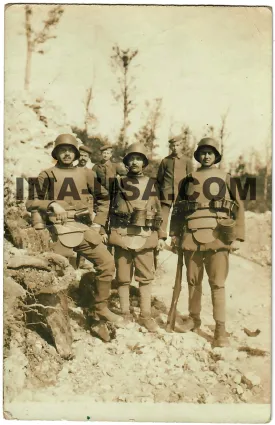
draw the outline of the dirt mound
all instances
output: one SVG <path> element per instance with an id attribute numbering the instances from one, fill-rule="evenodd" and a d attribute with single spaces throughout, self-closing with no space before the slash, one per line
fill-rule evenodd
<path id="1" fill-rule="evenodd" d="M 6 206 L 16 204 L 16 194 L 15 190 L 16 178 L 23 174 L 29 177 L 36 177 L 42 169 L 52 166 L 54 163 L 51 154 L 53 143 L 58 134 L 63 133 L 72 133 L 71 127 L 65 114 L 51 102 L 38 97 L 24 96 L 20 96 L 5 99 L 5 198 Z M 27 186 L 25 183 L 25 189 L 24 194 L 26 199 L 27 193 Z"/>

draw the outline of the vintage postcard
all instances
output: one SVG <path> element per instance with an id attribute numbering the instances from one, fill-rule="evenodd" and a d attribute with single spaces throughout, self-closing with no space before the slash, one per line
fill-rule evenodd
<path id="1" fill-rule="evenodd" d="M 5 15 L 4 245 L 4 415 L 6 419 L 100 421 L 250 423 L 269 422 L 271 415 L 271 280 L 272 106 L 272 9 L 268 7 L 99 5 L 47 4 L 6 4 Z"/>

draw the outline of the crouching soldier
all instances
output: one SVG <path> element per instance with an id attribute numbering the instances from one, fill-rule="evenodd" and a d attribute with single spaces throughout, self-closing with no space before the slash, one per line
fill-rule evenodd
<path id="1" fill-rule="evenodd" d="M 213 308 L 213 316 L 216 323 L 213 346 L 220 347 L 228 345 L 228 340 L 225 327 L 225 282 L 228 274 L 229 264 L 229 252 L 240 248 L 240 241 L 244 241 L 244 208 L 233 180 L 229 174 L 213 166 L 221 161 L 221 156 L 217 142 L 210 138 L 204 138 L 199 143 L 193 157 L 202 165 L 197 171 L 190 174 L 182 181 L 171 220 L 170 234 L 174 243 L 183 250 L 187 273 L 187 279 L 189 291 L 189 318 L 182 328 L 182 332 L 199 328 L 201 323 L 200 318 L 203 274 L 205 269 L 210 283 Z"/>
<path id="2" fill-rule="evenodd" d="M 122 325 L 123 319 L 119 316 L 110 311 L 107 304 L 111 288 L 111 282 L 115 269 L 113 258 L 106 248 L 99 233 L 102 227 L 106 225 L 109 208 L 109 194 L 97 181 L 93 172 L 73 165 L 73 161 L 79 159 L 80 155 L 75 137 L 69 134 L 61 134 L 56 139 L 52 155 L 57 161 L 56 165 L 40 173 L 34 188 L 34 195 L 27 202 L 27 209 L 40 215 L 44 218 L 53 239 L 55 252 L 69 256 L 71 251 L 78 253 L 94 264 L 97 273 L 96 280 L 95 313 L 96 318 L 112 322 L 118 326 Z M 91 194 L 97 201 L 98 209 L 93 220 L 90 205 Z"/>
<path id="3" fill-rule="evenodd" d="M 115 247 L 115 259 L 117 271 L 117 280 L 121 311 L 126 322 L 133 320 L 130 311 L 129 289 L 134 272 L 135 280 L 139 282 L 140 300 L 140 324 L 146 327 L 149 331 L 154 332 L 159 328 L 151 316 L 151 300 L 152 282 L 154 278 L 154 254 L 155 248 L 162 249 L 166 235 L 160 228 L 161 224 L 161 208 L 154 180 L 144 175 L 143 170 L 148 164 L 145 147 L 139 143 L 133 143 L 128 149 L 123 161 L 129 171 L 126 177 L 116 177 L 111 202 L 109 243 Z"/>

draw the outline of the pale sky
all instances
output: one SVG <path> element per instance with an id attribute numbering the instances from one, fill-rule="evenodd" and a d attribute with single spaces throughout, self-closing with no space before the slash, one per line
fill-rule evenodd
<path id="1" fill-rule="evenodd" d="M 235 159 L 241 154 L 248 158 L 252 147 L 260 151 L 271 138 L 272 88 L 272 12 L 266 7 L 193 7 L 113 6 L 65 5 L 65 11 L 55 32 L 57 38 L 47 42 L 46 54 L 33 54 L 31 89 L 54 101 L 68 114 L 69 124 L 83 126 L 85 90 L 93 84 L 94 94 L 93 111 L 99 122 L 93 131 L 109 137 L 114 143 L 122 122 L 122 107 L 113 99 L 112 90 L 117 89 L 117 80 L 109 65 L 112 46 L 116 43 L 122 48 L 140 49 L 133 63 L 132 74 L 135 78 L 136 89 L 134 99 L 137 106 L 130 116 L 131 124 L 127 134 L 131 137 L 144 122 L 145 101 L 159 97 L 163 98 L 162 121 L 157 133 L 159 146 L 158 155 L 167 155 L 167 143 L 171 122 L 175 122 L 173 130 L 176 134 L 181 124 L 187 124 L 198 139 L 203 136 L 206 125 L 220 126 L 221 116 L 229 109 L 227 124 L 229 134 L 226 152 L 227 160 Z M 23 90 L 26 53 L 26 40 L 24 32 L 24 5 L 14 5 L 6 10 L 5 57 L 6 96 Z M 36 5 L 34 9 L 33 22 L 39 27 L 50 6 Z"/>

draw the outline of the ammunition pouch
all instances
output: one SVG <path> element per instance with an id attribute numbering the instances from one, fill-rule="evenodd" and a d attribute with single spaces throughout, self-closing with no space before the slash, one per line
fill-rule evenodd
<path id="1" fill-rule="evenodd" d="M 68 220 L 79 222 L 86 225 L 90 225 L 93 223 L 92 222 L 89 210 L 87 209 L 82 209 L 82 210 L 75 211 L 77 210 L 70 210 L 66 211 Z M 54 224 L 58 223 L 56 218 L 55 213 L 51 212 L 49 213 L 48 214 L 48 218 L 50 222 Z"/>
<path id="2" fill-rule="evenodd" d="M 46 226 L 45 221 L 42 215 L 38 209 L 35 209 L 31 211 L 31 221 L 32 227 L 37 230 L 41 230 L 45 229 Z"/>
<path id="3" fill-rule="evenodd" d="M 126 213 L 114 210 L 111 215 L 111 219 L 110 221 L 111 227 L 126 227 L 130 225 L 142 227 L 147 227 L 152 228 L 156 230 L 159 229 L 163 221 L 161 217 L 157 216 L 150 212 L 145 209 L 134 209 L 133 212 Z"/>
<path id="4" fill-rule="evenodd" d="M 218 212 L 223 212 L 228 213 L 226 214 L 235 218 L 238 211 L 238 206 L 236 202 L 232 200 L 226 199 L 222 199 L 220 200 L 212 200 L 208 202 L 204 203 L 200 203 L 195 201 L 184 200 L 180 201 L 175 205 L 174 209 L 173 214 L 180 214 L 187 215 L 191 214 L 200 209 L 205 209 L 212 210 Z"/>
<path id="5" fill-rule="evenodd" d="M 218 221 L 218 225 L 216 229 L 221 239 L 227 244 L 229 244 L 236 240 L 236 223 L 233 219 L 227 218 Z"/>
<path id="6" fill-rule="evenodd" d="M 84 238 L 84 230 L 69 225 L 60 225 L 56 224 L 54 227 L 54 231 L 62 245 L 66 247 L 67 248 L 73 248 L 81 244 Z"/>

